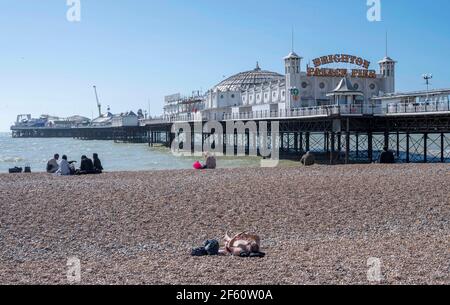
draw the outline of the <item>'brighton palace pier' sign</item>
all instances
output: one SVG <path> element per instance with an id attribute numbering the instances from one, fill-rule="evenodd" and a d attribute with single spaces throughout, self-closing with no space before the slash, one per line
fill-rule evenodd
<path id="1" fill-rule="evenodd" d="M 323 56 L 313 60 L 314 68 L 308 66 L 307 72 L 308 76 L 329 77 L 344 77 L 348 75 L 348 69 L 343 68 L 339 69 L 321 68 L 321 66 L 334 63 L 347 63 L 359 66 L 362 69 L 351 69 L 351 77 L 358 78 L 376 78 L 376 70 L 369 70 L 370 62 L 360 57 L 355 56 L 351 55 L 341 54 L 335 54 L 333 55 Z"/>

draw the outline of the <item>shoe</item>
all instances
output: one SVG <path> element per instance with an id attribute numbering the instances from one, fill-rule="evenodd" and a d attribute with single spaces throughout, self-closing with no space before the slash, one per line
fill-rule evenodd
<path id="1" fill-rule="evenodd" d="M 252 252 L 251 254 L 250 252 L 250 257 L 255 258 L 253 257 L 257 257 L 261 258 L 265 257 L 265 253 L 261 252 Z"/>
<path id="2" fill-rule="evenodd" d="M 198 248 L 192 249 L 191 254 L 191 256 L 198 256 L 196 257 L 204 256 L 208 255 L 208 253 L 204 247 L 200 247 Z"/>

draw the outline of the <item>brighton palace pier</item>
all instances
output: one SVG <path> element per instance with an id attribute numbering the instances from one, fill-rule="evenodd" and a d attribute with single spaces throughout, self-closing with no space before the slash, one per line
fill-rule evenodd
<path id="1" fill-rule="evenodd" d="M 235 146 L 235 153 L 238 146 L 244 146 L 247 154 L 259 150 L 258 137 L 261 124 L 267 125 L 270 133 L 272 125 L 277 121 L 278 130 L 272 132 L 282 157 L 297 158 L 306 151 L 313 151 L 331 163 L 374 162 L 385 145 L 395 152 L 398 162 L 450 162 L 450 89 L 430 90 L 402 93 L 396 91 L 396 62 L 387 55 L 375 65 L 363 57 L 339 53 L 317 57 L 303 69 L 301 56 L 292 51 L 284 59 L 284 74 L 261 69 L 258 63 L 254 69 L 236 74 L 224 80 L 206 92 L 184 97 L 179 93 L 165 97 L 164 115 L 159 118 L 141 119 L 138 126 L 115 126 L 72 128 L 70 136 L 85 139 L 110 139 L 126 141 L 148 141 L 149 145 L 160 144 L 170 145 L 175 139 L 179 149 L 190 140 L 188 147 L 197 151 L 202 149 L 206 143 L 210 150 L 224 143 Z M 246 128 L 227 130 L 227 125 L 240 123 L 248 124 L 255 122 L 258 129 L 254 135 Z M 220 122 L 224 134 L 219 135 L 217 130 L 207 128 L 210 121 Z M 16 136 L 28 136 L 17 129 L 12 128 Z M 199 130 L 198 125 L 206 127 Z"/>

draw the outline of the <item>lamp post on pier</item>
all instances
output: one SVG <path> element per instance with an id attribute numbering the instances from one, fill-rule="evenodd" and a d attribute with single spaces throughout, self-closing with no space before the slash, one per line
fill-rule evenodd
<path id="1" fill-rule="evenodd" d="M 426 102 L 428 102 L 429 96 L 429 89 L 430 81 L 433 77 L 433 75 L 431 74 L 425 74 L 422 76 L 426 83 L 427 89 Z"/>

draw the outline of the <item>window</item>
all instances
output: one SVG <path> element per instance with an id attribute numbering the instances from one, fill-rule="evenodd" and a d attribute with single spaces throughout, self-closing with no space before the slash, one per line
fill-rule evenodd
<path id="1" fill-rule="evenodd" d="M 358 90 L 359 88 L 359 84 L 357 84 L 355 83 L 353 87 L 354 87 L 354 90 Z"/>
<path id="2" fill-rule="evenodd" d="M 285 91 L 282 91 L 282 95 L 284 98 L 285 94 Z"/>
<path id="3" fill-rule="evenodd" d="M 302 84 L 302 88 L 304 88 L 304 89 L 308 87 L 308 83 L 304 82 Z"/>
<path id="4" fill-rule="evenodd" d="M 232 94 L 231 97 L 232 98 L 234 99 L 235 98 L 235 94 Z"/>
<path id="5" fill-rule="evenodd" d="M 221 95 L 220 98 L 223 99 L 224 97 L 224 95 Z"/>
<path id="6" fill-rule="evenodd" d="M 320 89 L 324 89 L 325 87 L 325 83 L 321 82 L 319 86 Z"/>
<path id="7" fill-rule="evenodd" d="M 371 90 L 375 90 L 376 86 L 376 85 L 372 83 L 373 84 L 369 84 L 371 85 L 369 86 Z"/>
<path id="8" fill-rule="evenodd" d="M 268 98 L 268 94 L 266 92 L 264 96 L 265 98 L 266 100 Z"/>

